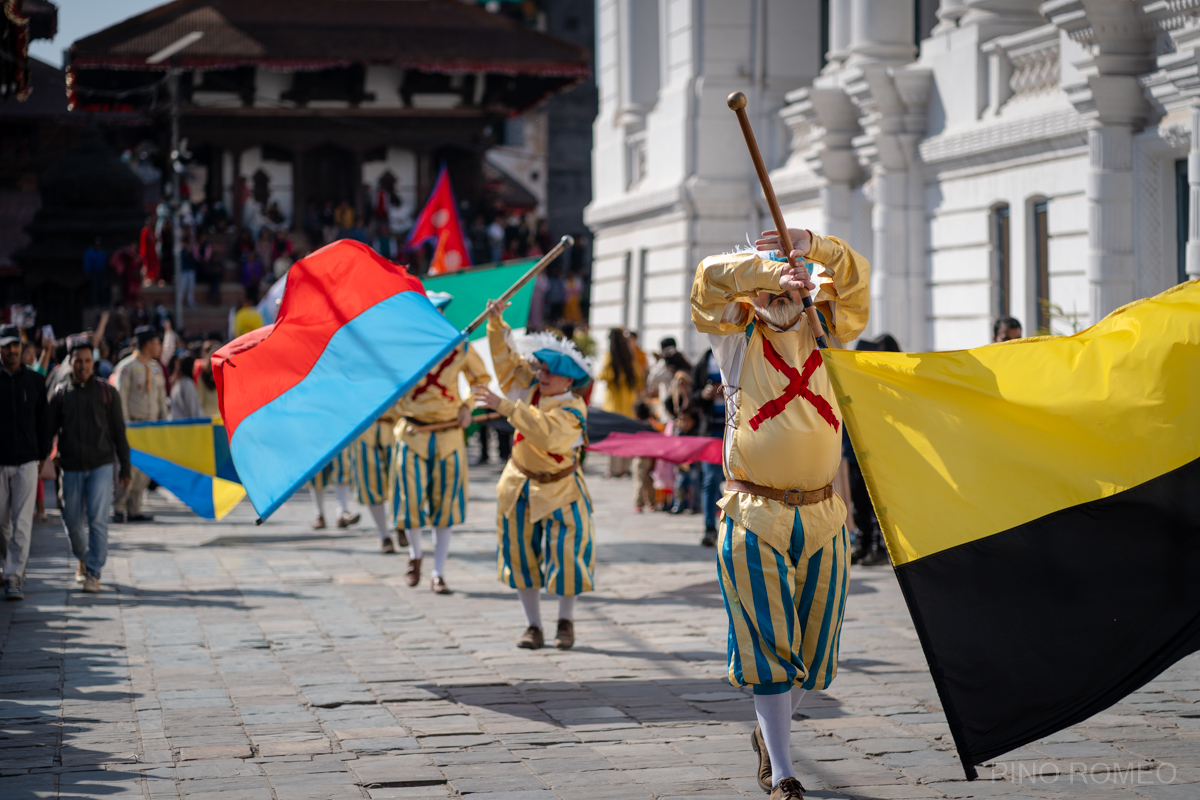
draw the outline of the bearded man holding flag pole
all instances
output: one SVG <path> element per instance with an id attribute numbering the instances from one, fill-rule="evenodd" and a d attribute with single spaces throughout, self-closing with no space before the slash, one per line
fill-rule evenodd
<path id="1" fill-rule="evenodd" d="M 726 488 L 718 531 L 718 572 L 730 623 L 728 680 L 735 686 L 752 685 L 758 723 L 751 742 L 760 759 L 758 783 L 775 798 L 801 797 L 789 754 L 791 716 L 808 689 L 827 689 L 835 675 L 849 564 L 845 506 L 831 486 L 840 462 L 841 415 L 814 336 L 807 323 L 798 290 L 817 290 L 804 264 L 805 257 L 822 264 L 828 278 L 816 298 L 829 335 L 852 340 L 865 328 L 869 307 L 868 263 L 839 239 L 793 230 L 795 267 L 778 255 L 779 239 L 775 231 L 766 231 L 756 245 L 767 254 L 743 253 L 705 258 L 698 268 L 691 296 L 693 324 L 709 337 L 720 368 L 727 411 L 724 457 Z"/>
<path id="2" fill-rule="evenodd" d="M 753 686 L 757 725 L 750 742 L 759 759 L 758 782 L 773 800 L 801 800 L 804 791 L 794 772 L 790 752 L 791 717 L 808 689 L 827 689 L 835 676 L 848 579 L 849 555 L 845 505 L 832 486 L 841 458 L 841 413 L 821 354 L 829 338 L 848 342 L 864 331 L 869 315 L 869 263 L 841 240 L 786 227 L 745 112 L 746 96 L 734 92 L 727 102 L 737 115 L 776 226 L 754 244 L 759 251 L 710 256 L 698 265 L 691 293 L 692 320 L 700 333 L 708 334 L 720 370 L 726 410 L 723 456 L 726 488 L 718 530 L 718 575 L 729 620 L 728 681 L 734 686 Z M 807 269 L 806 259 L 824 266 L 820 290 Z"/>

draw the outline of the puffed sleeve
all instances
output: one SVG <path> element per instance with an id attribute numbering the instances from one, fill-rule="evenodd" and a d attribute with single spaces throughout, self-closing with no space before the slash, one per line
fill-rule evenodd
<path id="1" fill-rule="evenodd" d="M 532 384 L 535 376 L 527 361 L 515 350 L 510 341 L 511 331 L 505 322 L 501 319 L 490 317 L 487 324 L 487 334 L 493 363 L 502 392 L 507 393 L 514 388 L 523 390 Z"/>
<path id="2" fill-rule="evenodd" d="M 471 386 L 485 386 L 490 381 L 490 377 L 483 360 L 475 349 L 468 345 L 466 351 L 466 361 L 462 370 Z"/>
<path id="3" fill-rule="evenodd" d="M 765 261 L 752 252 L 707 257 L 697 268 L 691 294 L 692 320 L 699 332 L 710 334 L 728 334 L 745 329 L 752 316 L 747 313 L 727 313 L 728 306 L 741 300 L 745 306 L 757 293 L 765 291 L 778 293 L 780 289 L 779 281 L 787 262 Z"/>
<path id="4" fill-rule="evenodd" d="M 869 318 L 870 298 L 869 284 L 870 268 L 868 260 L 856 252 L 841 239 L 813 234 L 813 239 L 807 259 L 824 266 L 824 273 L 830 277 L 831 283 L 822 283 L 813 302 L 822 314 L 831 334 L 844 343 L 855 339 L 865 330 Z"/>

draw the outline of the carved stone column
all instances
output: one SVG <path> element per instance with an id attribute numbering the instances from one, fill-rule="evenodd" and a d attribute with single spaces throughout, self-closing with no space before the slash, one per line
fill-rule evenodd
<path id="1" fill-rule="evenodd" d="M 912 60 L 917 52 L 912 40 L 914 12 L 913 0 L 850 0 L 851 20 L 850 55 L 847 64 L 880 63 L 902 63 Z"/>
<path id="2" fill-rule="evenodd" d="M 871 169 L 873 198 L 872 329 L 875 333 L 889 332 L 896 336 L 906 350 L 920 350 L 928 346 L 928 280 L 925 257 L 926 235 L 923 174 L 915 147 L 925 128 L 925 112 L 932 86 L 932 72 L 926 69 L 873 66 L 862 69 L 854 81 L 847 86 L 847 92 L 862 114 L 865 134 L 854 141 L 860 164 Z"/>
<path id="3" fill-rule="evenodd" d="M 829 4 L 829 49 L 826 66 L 823 71 L 827 73 L 840 69 L 845 60 L 849 56 L 851 40 L 851 5 L 846 2 L 834 2 Z"/>
<path id="4" fill-rule="evenodd" d="M 1089 136 L 1089 174 L 1087 186 L 1089 255 L 1087 272 L 1090 291 L 1089 322 L 1095 323 L 1112 311 L 1134 299 L 1134 291 L 1132 133 L 1143 125 L 1151 111 L 1137 76 L 1152 69 L 1151 43 L 1133 4 L 1122 0 L 1055 0 L 1044 7 L 1052 23 L 1089 48 L 1089 57 L 1076 63 L 1080 78 L 1063 88 L 1078 111 L 1092 121 Z"/>
<path id="5" fill-rule="evenodd" d="M 820 191 L 821 203 L 825 221 L 823 231 L 847 239 L 851 236 L 851 198 L 854 184 L 861 178 L 862 173 L 853 145 L 853 138 L 862 132 L 858 122 L 859 110 L 841 88 L 813 86 L 798 92 L 794 102 L 780 112 L 784 122 L 793 129 L 796 158 L 802 160 L 813 173 L 824 179 Z"/>
<path id="6" fill-rule="evenodd" d="M 980 28 L 980 41 L 984 41 L 998 35 L 1008 34 L 1045 24 L 1038 10 L 1042 0 L 961 0 L 963 12 L 958 24 L 962 27 L 974 25 Z"/>
<path id="7" fill-rule="evenodd" d="M 1090 321 L 1094 323 L 1111 311 L 1134 299 L 1133 206 L 1132 165 L 1132 124 L 1097 124 L 1089 132 L 1089 174 L 1086 194 L 1089 212 L 1088 229 L 1089 254 L 1088 261 L 1088 275 L 1092 297 Z"/>
<path id="8" fill-rule="evenodd" d="M 957 27 L 961 18 L 967 11 L 964 0 L 941 0 L 937 13 L 938 23 L 931 33 L 935 35 Z"/>

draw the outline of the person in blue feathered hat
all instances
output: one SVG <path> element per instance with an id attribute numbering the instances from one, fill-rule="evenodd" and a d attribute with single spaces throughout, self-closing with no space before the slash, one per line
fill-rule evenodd
<path id="1" fill-rule="evenodd" d="M 554 646 L 565 650 L 574 644 L 573 614 L 576 596 L 593 589 L 595 550 L 591 500 L 579 466 L 579 456 L 587 440 L 587 407 L 578 394 L 592 381 L 593 365 L 570 341 L 545 332 L 515 338 L 501 316 L 508 303 L 489 303 L 488 338 L 496 373 L 504 398 L 481 386 L 474 391 L 477 404 L 500 412 L 515 428 L 511 456 L 498 481 L 498 578 L 518 592 L 528 625 L 517 646 L 535 650 L 545 643 L 538 595 L 543 590 L 560 598 Z"/>

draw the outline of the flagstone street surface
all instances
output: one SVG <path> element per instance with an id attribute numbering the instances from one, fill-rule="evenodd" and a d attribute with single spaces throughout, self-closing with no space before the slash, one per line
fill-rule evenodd
<path id="1" fill-rule="evenodd" d="M 103 595 L 80 594 L 56 512 L 37 528 L 25 602 L 0 603 L 0 798 L 127 797 L 214 800 L 471 797 L 477 800 L 759 797 L 749 736 L 755 722 L 751 695 L 724 682 L 726 625 L 712 551 L 700 548 L 698 517 L 633 513 L 631 481 L 601 478 L 602 459 L 592 459 L 587 472 L 597 502 L 598 590 L 578 603 L 576 649 L 523 651 L 513 645 L 525 626 L 515 594 L 495 581 L 494 468 L 473 470 L 469 524 L 457 531 L 447 577 L 456 594 L 444 598 L 403 584 L 406 555 L 382 556 L 368 526 L 312 532 L 310 503 L 303 492 L 260 528 L 247 502 L 221 523 L 201 522 L 165 494 L 150 502 L 157 524 L 114 526 Z M 1192 656 L 1113 708 L 1074 728 L 1000 759 L 975 782 L 965 782 L 921 651 L 890 567 L 853 568 L 838 678 L 829 691 L 808 694 L 793 724 L 793 754 L 811 798 L 1111 797 L 1200 798 L 1200 657 Z M 996 630 L 1012 643 L 1013 669 L 1036 644 L 1017 630 Z M 544 603 L 545 619 L 555 619 L 555 605 Z"/>

